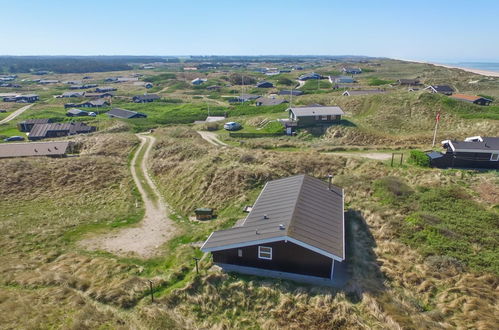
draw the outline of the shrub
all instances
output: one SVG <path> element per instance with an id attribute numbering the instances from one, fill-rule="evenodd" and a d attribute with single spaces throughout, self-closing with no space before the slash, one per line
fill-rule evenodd
<path id="1" fill-rule="evenodd" d="M 399 202 L 405 202 L 406 198 L 413 194 L 413 190 L 404 182 L 398 177 L 390 177 L 385 177 L 374 182 L 374 195 L 379 198 L 380 198 L 383 203 L 392 204 L 399 204 Z"/>
<path id="2" fill-rule="evenodd" d="M 277 81 L 279 84 L 288 86 L 293 84 L 294 83 L 291 79 L 284 77 L 282 77 L 277 80 Z"/>
<path id="3" fill-rule="evenodd" d="M 428 155 L 427 155 L 423 152 L 419 150 L 411 150 L 410 153 L 409 159 L 409 163 L 419 166 L 424 167 L 429 167 L 430 165 L 430 160 Z"/>

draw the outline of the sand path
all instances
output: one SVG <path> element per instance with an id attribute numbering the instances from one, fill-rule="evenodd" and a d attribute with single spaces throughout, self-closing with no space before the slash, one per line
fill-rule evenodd
<path id="1" fill-rule="evenodd" d="M 150 157 L 150 153 L 156 140 L 152 135 L 137 134 L 137 137 L 142 141 L 135 154 L 131 163 L 131 173 L 144 202 L 145 212 L 144 217 L 138 225 L 133 227 L 125 228 L 105 234 L 86 239 L 80 242 L 84 247 L 93 250 L 104 250 L 116 254 L 126 256 L 138 256 L 144 258 L 151 257 L 158 253 L 158 248 L 172 237 L 175 231 L 174 222 L 168 217 L 169 213 L 168 207 L 164 202 L 156 186 L 150 177 L 147 165 Z M 146 148 L 141 161 L 139 163 L 139 156 L 142 152 Z"/>

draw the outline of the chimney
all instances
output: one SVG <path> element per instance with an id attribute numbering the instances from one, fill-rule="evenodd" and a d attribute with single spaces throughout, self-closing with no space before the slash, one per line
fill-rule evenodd
<path id="1" fill-rule="evenodd" d="M 328 180 L 328 188 L 331 192 L 332 184 L 332 180 L 333 176 L 332 174 L 328 174 L 327 176 Z"/>
<path id="2" fill-rule="evenodd" d="M 264 214 L 263 217 L 264 220 L 269 219 L 268 215 L 266 214 Z"/>
<path id="3" fill-rule="evenodd" d="M 284 230 L 285 228 L 284 224 L 280 224 L 279 227 L 280 230 Z"/>

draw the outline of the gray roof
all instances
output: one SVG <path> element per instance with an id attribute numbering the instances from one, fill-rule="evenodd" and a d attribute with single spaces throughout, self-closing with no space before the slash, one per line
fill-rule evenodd
<path id="1" fill-rule="evenodd" d="M 72 108 L 67 111 L 67 114 L 78 115 L 88 115 L 88 112 L 86 111 L 81 110 L 76 108 Z"/>
<path id="2" fill-rule="evenodd" d="M 89 133 L 95 130 L 95 127 L 91 126 L 81 122 L 71 122 L 69 123 L 57 123 L 39 124 L 35 124 L 29 134 L 29 138 L 32 139 L 43 138 L 47 137 L 48 132 L 52 132 L 54 131 L 67 133 L 67 135 L 81 134 L 85 133 Z"/>
<path id="3" fill-rule="evenodd" d="M 69 92 L 65 92 L 61 95 L 64 97 L 78 97 L 83 96 L 84 93 L 83 92 L 71 91 Z"/>
<path id="4" fill-rule="evenodd" d="M 344 115 L 343 111 L 340 107 L 334 106 L 307 106 L 305 107 L 294 107 L 287 109 L 294 113 L 298 117 L 318 116 L 335 115 Z"/>
<path id="5" fill-rule="evenodd" d="M 68 148 L 71 142 L 67 141 L 61 142 L 47 142 L 33 143 L 35 142 L 27 143 L 16 143 L 0 144 L 0 158 L 22 157 L 35 156 L 53 156 L 62 155 L 66 154 Z"/>
<path id="6" fill-rule="evenodd" d="M 269 242 L 274 239 L 277 241 L 284 237 L 291 241 L 302 243 L 306 247 L 320 253 L 341 259 L 345 259 L 343 190 L 333 185 L 331 190 L 328 189 L 328 184 L 321 180 L 305 175 L 298 175 L 268 182 L 260 194 L 251 211 L 240 227 L 213 232 L 201 248 L 205 252 L 221 250 L 241 246 L 256 245 L 263 241 Z"/>
<path id="7" fill-rule="evenodd" d="M 110 117 L 111 117 L 127 119 L 140 116 L 141 117 L 147 117 L 146 115 L 139 112 L 132 111 L 124 109 L 119 108 L 115 108 L 105 113 Z"/>
<path id="8" fill-rule="evenodd" d="M 279 90 L 279 95 L 290 95 L 292 94 L 294 96 L 299 96 L 303 94 L 303 91 L 295 90 L 281 90 L 280 92 Z"/>
<path id="9" fill-rule="evenodd" d="M 261 105 L 262 106 L 267 106 L 278 105 L 283 103 L 287 103 L 287 101 L 283 99 L 275 98 L 261 97 L 255 100 L 256 103 Z"/>
<path id="10" fill-rule="evenodd" d="M 454 92 L 454 90 L 451 86 L 445 85 L 431 85 L 427 87 L 428 88 L 426 89 L 431 88 L 440 93 L 450 92 Z"/>
<path id="11" fill-rule="evenodd" d="M 34 124 L 43 124 L 50 123 L 52 120 L 49 118 L 40 118 L 36 119 L 27 119 L 19 123 L 24 124 L 29 124 L 27 125 Z"/>
<path id="12" fill-rule="evenodd" d="M 483 137 L 481 141 L 462 141 L 450 140 L 453 146 L 456 151 L 463 150 L 476 150 L 495 151 L 499 151 L 499 137 Z"/>
<path id="13" fill-rule="evenodd" d="M 156 100 L 160 98 L 161 97 L 157 94 L 145 94 L 141 95 L 137 95 L 133 96 L 133 100 Z"/>

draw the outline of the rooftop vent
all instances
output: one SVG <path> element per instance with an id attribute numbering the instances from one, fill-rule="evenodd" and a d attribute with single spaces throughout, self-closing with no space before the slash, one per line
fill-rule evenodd
<path id="1" fill-rule="evenodd" d="M 280 224 L 279 227 L 280 230 L 284 230 L 285 228 L 284 224 Z"/>
<path id="2" fill-rule="evenodd" d="M 266 214 L 264 214 L 263 217 L 263 219 L 269 219 L 268 215 Z"/>
<path id="3" fill-rule="evenodd" d="M 256 235 L 259 235 L 258 229 L 256 229 L 255 232 Z"/>

